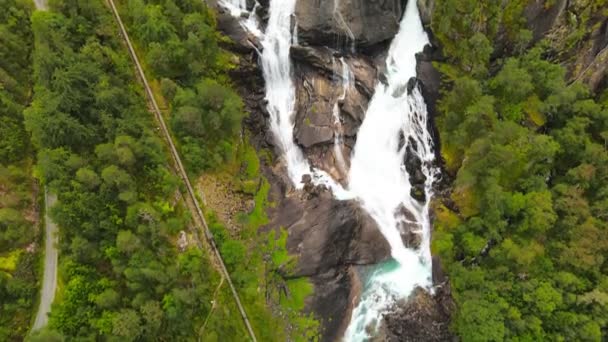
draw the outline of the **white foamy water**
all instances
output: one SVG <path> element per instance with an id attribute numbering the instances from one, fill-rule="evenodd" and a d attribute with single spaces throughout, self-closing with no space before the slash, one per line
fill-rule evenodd
<path id="1" fill-rule="evenodd" d="M 416 55 L 429 42 L 419 17 L 416 1 L 409 1 L 397 35 L 392 42 L 386 62 L 386 74 L 387 84 L 378 84 L 363 123 L 359 130 L 349 173 L 349 189 L 345 190 L 326 173 L 321 170 L 313 170 L 300 149 L 294 142 L 295 88 L 292 78 L 290 48 L 294 41 L 295 28 L 292 24 L 296 0 L 270 0 L 270 15 L 266 31 L 259 35 L 263 48 L 261 59 L 266 85 L 266 97 L 272 131 L 285 159 L 289 175 L 296 187 L 303 186 L 300 182 L 303 175 L 312 174 L 314 183 L 325 184 L 331 188 L 338 199 L 358 198 L 364 209 L 376 220 L 382 233 L 390 244 L 393 260 L 377 267 L 366 280 L 361 299 L 353 312 L 350 324 L 344 336 L 345 341 L 366 341 L 377 328 L 384 313 L 397 300 L 408 296 L 416 286 L 431 287 L 430 224 L 428 213 L 429 202 L 432 196 L 432 185 L 435 178 L 433 142 L 427 129 L 427 113 L 423 98 L 417 88 L 408 95 L 407 82 L 416 75 Z M 415 142 L 415 152 L 422 162 L 426 181 L 425 186 L 426 202 L 421 203 L 411 198 L 409 176 L 404 164 L 404 157 L 411 140 Z M 400 229 L 407 220 L 403 214 L 403 210 L 409 212 L 414 219 L 417 233 L 421 234 L 422 242 L 418 249 L 406 248 L 402 242 Z M 241 11 L 230 11 L 234 16 L 245 17 L 242 12 L 245 8 L 241 0 L 222 0 Z M 349 70 L 342 70 L 343 85 L 344 97 L 352 79 Z M 334 119 L 339 125 L 339 108 L 334 107 Z M 259 30 L 258 26 L 251 28 L 243 24 L 248 30 Z M 253 15 L 243 20 L 251 23 Z M 336 153 L 336 159 L 342 153 L 340 148 Z M 337 133 L 336 147 L 341 142 Z M 344 19 L 336 16 L 337 22 Z"/>
<path id="2" fill-rule="evenodd" d="M 263 36 L 263 34 L 260 29 L 258 19 L 255 14 L 257 9 L 260 5 L 258 1 L 256 1 L 253 9 L 250 13 L 247 8 L 246 0 L 219 0 L 220 5 L 228 10 L 232 16 L 240 18 L 239 22 L 244 28 L 255 36 L 259 38 Z"/>
<path id="3" fill-rule="evenodd" d="M 315 184 L 323 184 L 332 190 L 335 196 L 339 198 L 348 198 L 349 194 L 324 171 L 312 168 L 300 149 L 294 142 L 295 91 L 295 87 L 293 83 L 290 56 L 290 48 L 293 42 L 292 21 L 296 0 L 271 0 L 269 11 L 270 15 L 265 33 L 261 42 L 263 49 L 261 56 L 262 67 L 266 84 L 266 99 L 268 103 L 267 109 L 270 115 L 270 125 L 276 141 L 283 152 L 290 178 L 296 187 L 301 188 L 302 176 L 307 174 L 311 175 Z"/>
<path id="4" fill-rule="evenodd" d="M 345 341 L 364 341 L 370 338 L 369 333 L 377 329 L 383 314 L 396 300 L 408 296 L 416 286 L 428 288 L 432 285 L 431 272 L 429 204 L 432 194 L 432 185 L 436 175 L 433 165 L 433 141 L 427 129 L 427 112 L 424 100 L 419 90 L 415 89 L 408 96 L 407 85 L 409 80 L 416 75 L 416 53 L 421 52 L 429 42 L 419 17 L 416 1 L 408 1 L 406 11 L 400 25 L 399 32 L 391 44 L 386 62 L 386 72 L 387 84 L 378 83 L 370 103 L 363 123 L 359 130 L 350 169 L 349 182 L 350 189 L 378 224 L 380 229 L 390 245 L 394 261 L 376 269 L 366 282 L 361 300 L 353 312 L 350 324 L 344 337 Z M 423 165 L 423 172 L 427 178 L 425 184 L 426 202 L 422 204 L 410 196 L 411 184 L 404 163 L 404 157 L 411 138 L 415 142 L 416 152 Z M 422 242 L 419 249 L 411 249 L 404 246 L 399 228 L 406 222 L 410 223 L 401 212 L 404 207 L 415 219 L 416 232 L 421 234 Z"/>

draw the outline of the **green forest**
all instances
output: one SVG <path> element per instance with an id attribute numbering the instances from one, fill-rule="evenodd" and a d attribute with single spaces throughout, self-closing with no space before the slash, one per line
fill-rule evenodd
<path id="1" fill-rule="evenodd" d="M 441 43 L 446 60 L 436 66 L 442 71 L 444 89 L 439 105 L 438 127 L 446 169 L 453 177 L 451 195 L 438 206 L 433 247 L 448 272 L 457 309 L 452 324 L 453 331 L 465 341 L 601 341 L 605 338 L 608 319 L 608 159 L 608 94 L 605 90 L 595 95 L 579 82 L 566 82 L 567 71 L 559 62 L 560 53 L 550 41 L 532 42 L 532 32 L 524 28 L 523 10 L 526 1 L 512 1 L 503 9 L 499 2 L 453 1 L 437 1 L 432 24 L 433 32 Z M 588 8 L 578 18 L 578 25 L 562 44 L 576 49 L 589 25 L 586 21 L 606 6 L 606 0 L 587 1 Z M 504 57 L 496 58 L 495 47 L 499 39 L 506 40 Z"/>
<path id="2" fill-rule="evenodd" d="M 0 340 L 7 341 L 20 340 L 27 332 L 33 313 L 38 291 L 38 267 L 39 233 L 38 220 L 39 188 L 32 175 L 33 164 L 32 149 L 23 121 L 23 111 L 31 102 L 33 79 L 32 54 L 34 42 L 30 19 L 34 5 L 28 1 L 16 0 L 2 1 L 0 16 Z"/>
<path id="3" fill-rule="evenodd" d="M 32 3 L 14 0 L 7 4 L 2 29 L 2 101 L 1 190 L 0 289 L 1 299 L 0 340 L 24 340 L 33 319 L 38 292 L 39 254 L 27 247 L 39 239 L 38 222 L 28 214 L 42 203 L 37 184 L 59 197 L 49 214 L 59 227 L 59 285 L 47 327 L 28 336 L 30 341 L 123 340 L 238 341 L 247 334 L 231 293 L 207 249 L 199 250 L 190 229 L 197 229 L 182 198 L 183 187 L 174 170 L 168 152 L 145 101 L 145 95 L 109 7 L 102 1 L 74 0 L 51 0 L 47 11 L 35 11 Z M 242 136 L 241 122 L 245 114 L 241 99 L 232 89 L 228 75 L 230 54 L 219 48 L 218 40 L 225 39 L 216 31 L 214 14 L 199 0 L 145 2 L 136 0 L 116 2 L 124 15 L 156 97 L 171 128 L 191 178 L 195 180 L 205 172 L 217 172 L 238 180 L 234 185 L 255 203 L 255 210 L 240 215 L 241 234 L 234 236 L 208 209 L 207 216 L 227 266 L 259 338 L 280 342 L 290 336 L 297 340 L 311 340 L 316 334 L 318 322 L 300 313 L 311 287 L 306 281 L 290 280 L 288 284 L 273 271 L 294 261 L 285 250 L 286 234 L 257 234 L 257 229 L 268 222 L 265 211 L 269 186 L 260 174 L 260 162 L 256 151 Z M 279 286 L 291 286 L 293 295 L 287 298 L 278 293 Z M 265 278 L 265 293 L 259 290 L 259 277 Z M 266 302 L 270 300 L 277 305 L 272 309 Z M 186 231 L 186 246 L 181 240 Z"/>
<path id="4" fill-rule="evenodd" d="M 189 195 L 157 122 L 119 26 L 106 0 L 48 0 L 48 9 L 36 10 L 32 0 L 0 0 L 0 341 L 248 341 L 248 333 L 232 293 L 205 236 L 185 198 Z M 435 3 L 427 29 L 441 56 L 432 63 L 441 75 L 441 89 L 434 121 L 439 136 L 443 187 L 433 203 L 432 251 L 448 276 L 454 307 L 448 329 L 461 341 L 605 341 L 608 334 L 608 90 L 605 83 L 593 90 L 571 76 L 577 69 L 577 52 L 585 50 L 592 31 L 607 32 L 608 0 L 574 0 L 564 28 L 558 34 L 540 37 L 527 25 L 525 11 L 531 1 L 419 0 Z M 218 30 L 219 15 L 202 0 L 114 0 L 183 163 L 228 272 L 259 341 L 323 341 L 323 321 L 308 310 L 314 287 L 309 278 L 292 276 L 299 259 L 287 252 L 288 228 L 270 226 L 269 210 L 278 208 L 273 191 L 286 194 L 287 200 L 306 195 L 290 188 L 277 190 L 269 175 L 285 165 L 265 141 L 267 132 L 254 131 L 263 125 L 246 124 L 249 114 L 233 73 L 241 57 L 226 47 L 236 43 Z M 43 280 L 46 214 L 59 226 L 58 284 L 47 327 L 32 332 Z M 229 218 L 205 199 L 208 194 L 234 207 Z M 205 178 L 220 184 L 216 193 L 205 193 Z M 57 203 L 46 213 L 46 193 L 57 195 Z M 542 3 L 546 11 L 560 1 L 548 0 Z"/>
<path id="5" fill-rule="evenodd" d="M 236 234 L 208 208 L 208 220 L 216 241 L 258 338 L 263 341 L 283 341 L 289 338 L 298 341 L 315 340 L 320 325 L 313 317 L 301 313 L 305 299 L 312 291 L 312 285 L 305 279 L 285 279 L 280 275 L 279 268 L 294 264 L 296 260 L 285 251 L 287 231 L 260 233 L 259 229 L 269 222 L 265 209 L 273 204 L 267 201 L 270 186 L 261 173 L 260 166 L 262 157 L 270 162 L 268 151 L 256 151 L 247 138 L 252 134 L 241 123 L 245 115 L 242 100 L 234 90 L 228 72 L 235 67 L 232 63 L 233 56 L 218 46 L 228 39 L 217 32 L 214 14 L 201 1 L 145 0 L 126 0 L 120 2 L 122 14 L 154 87 L 157 100 L 165 105 L 165 113 L 188 172 L 193 179 L 211 174 L 218 175 L 229 188 L 242 194 L 244 198 L 254 202 L 254 210 L 238 213 Z M 290 295 L 281 294 L 287 288 Z M 218 332 L 220 339 L 225 336 Z"/>
<path id="6" fill-rule="evenodd" d="M 219 278 L 206 255 L 190 244 L 180 252 L 176 242 L 179 231 L 187 230 L 191 220 L 178 195 L 178 179 L 173 173 L 162 140 L 154 132 L 154 122 L 146 107 L 142 89 L 135 80 L 131 62 L 118 36 L 114 19 L 103 2 L 91 1 L 50 1 L 50 11 L 36 11 L 32 17 L 34 40 L 34 96 L 30 107 L 24 111 L 25 123 L 37 152 L 37 172 L 44 185 L 58 196 L 58 204 L 52 208 L 51 216 L 60 227 L 60 291 L 51 311 L 48 334 L 63 336 L 68 340 L 94 340 L 102 336 L 128 341 L 139 339 L 195 339 L 206 315 L 211 311 L 211 300 Z"/>

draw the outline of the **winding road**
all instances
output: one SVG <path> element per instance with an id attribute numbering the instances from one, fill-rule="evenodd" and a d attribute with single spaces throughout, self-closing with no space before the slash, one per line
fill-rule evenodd
<path id="1" fill-rule="evenodd" d="M 45 192 L 45 255 L 43 280 L 40 295 L 40 302 L 35 321 L 32 330 L 37 330 L 43 328 L 48 323 L 48 314 L 51 310 L 51 305 L 54 299 L 57 285 L 57 275 L 58 253 L 56 246 L 57 240 L 57 225 L 49 218 L 49 209 L 55 204 L 57 199 L 55 195 L 49 194 Z"/>

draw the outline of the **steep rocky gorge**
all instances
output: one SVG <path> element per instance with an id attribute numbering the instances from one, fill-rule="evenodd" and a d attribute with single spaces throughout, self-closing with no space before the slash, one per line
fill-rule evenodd
<path id="1" fill-rule="evenodd" d="M 390 0 L 380 1 L 337 0 L 333 1 L 299 0 L 296 4 L 294 29 L 298 34 L 298 44 L 291 48 L 296 94 L 294 140 L 303 151 L 313 167 L 327 171 L 335 179 L 346 185 L 351 154 L 358 131 L 377 82 L 383 82 L 384 62 L 389 43 L 399 29 L 399 23 L 405 7 L 405 1 Z M 332 341 L 340 338 L 346 328 L 352 307 L 361 291 L 360 273 L 364 267 L 390 259 L 390 248 L 374 222 L 355 201 L 337 201 L 327 190 L 313 185 L 305 178 L 304 190 L 296 190 L 288 179 L 285 165 L 279 162 L 265 167 L 265 174 L 272 185 L 270 200 L 277 205 L 268 212 L 272 220 L 267 229 L 283 227 L 289 231 L 288 250 L 299 258 L 298 268 L 285 274 L 285 278 L 308 276 L 316 287 L 307 307 L 320 318 L 324 326 L 323 340 Z M 237 54 L 238 60 L 233 76 L 251 114 L 247 122 L 258 148 L 268 148 L 281 155 L 270 132 L 264 96 L 264 81 L 257 63 L 260 45 L 255 36 L 242 29 L 236 20 L 218 6 L 218 25 L 234 41 L 224 46 Z M 446 337 L 449 314 L 449 289 L 437 292 L 445 296 L 430 296 L 424 291 L 414 291 L 415 300 L 401 301 L 384 325 L 382 335 L 406 338 L 411 332 L 396 327 L 422 325 L 439 330 L 434 336 Z M 439 75 L 430 62 L 437 51 L 429 47 L 419 58 L 418 69 L 419 81 L 410 84 L 422 88 L 431 113 L 438 95 Z M 412 196 L 421 196 L 424 177 L 420 171 L 420 161 L 411 153 L 407 153 L 405 162 L 414 185 Z M 402 237 L 405 244 L 414 246 L 420 241 L 418 236 L 405 226 Z M 257 12 L 263 19 L 267 12 L 268 2 L 261 1 Z M 424 307 L 420 315 L 403 315 L 417 307 Z M 344 85 L 346 69 L 352 78 L 350 86 Z M 437 278 L 436 283 L 445 283 L 444 279 Z M 253 9 L 253 2 L 248 2 L 249 9 Z"/>

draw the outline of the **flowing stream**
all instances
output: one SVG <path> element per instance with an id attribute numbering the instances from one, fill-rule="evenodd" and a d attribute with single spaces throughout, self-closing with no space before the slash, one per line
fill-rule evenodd
<path id="1" fill-rule="evenodd" d="M 344 341 L 367 341 L 380 325 L 382 315 L 398 300 L 407 297 L 416 286 L 431 288 L 430 222 L 428 212 L 436 171 L 434 167 L 433 141 L 427 129 L 427 112 L 423 97 L 416 86 L 408 91 L 408 83 L 416 74 L 416 56 L 429 42 L 420 19 L 416 1 L 409 1 L 398 32 L 390 47 L 386 61 L 386 84 L 378 83 L 357 136 L 348 176 L 348 189 L 344 189 L 324 171 L 312 169 L 302 152 L 294 142 L 295 88 L 292 78 L 290 48 L 294 41 L 292 22 L 296 0 L 270 0 L 268 23 L 265 32 L 259 35 L 263 48 L 261 59 L 266 85 L 266 96 L 272 132 L 283 154 L 291 180 L 298 188 L 303 175 L 311 173 L 314 183 L 327 185 L 338 199 L 356 198 L 377 223 L 391 248 L 392 260 L 374 268 L 365 279 L 360 301 L 353 311 L 350 323 L 344 337 Z M 408 145 L 422 162 L 422 171 L 426 177 L 424 203 L 410 197 L 411 185 L 404 161 Z M 244 0 L 221 0 L 234 16 L 245 17 L 243 25 L 250 30 L 253 14 L 245 15 Z M 422 237 L 420 247 L 416 249 L 405 247 L 402 238 L 406 226 Z M 343 70 L 342 74 L 343 100 L 352 80 L 347 64 L 341 59 Z M 337 102 L 333 113 L 339 127 L 339 110 Z M 336 134 L 336 147 L 341 138 Z M 336 20 L 343 20 L 341 16 L 335 16 Z"/>

